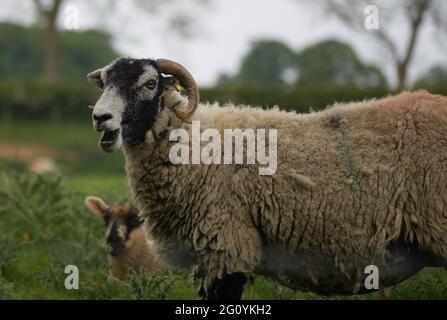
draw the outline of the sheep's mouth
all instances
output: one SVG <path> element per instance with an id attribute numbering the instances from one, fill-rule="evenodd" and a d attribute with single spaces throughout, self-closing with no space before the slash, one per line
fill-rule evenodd
<path id="1" fill-rule="evenodd" d="M 117 143 L 120 131 L 120 129 L 116 129 L 118 130 L 107 131 L 103 131 L 102 135 L 100 139 L 99 144 L 102 149 L 106 151 L 112 151 L 112 149 L 115 145 Z"/>

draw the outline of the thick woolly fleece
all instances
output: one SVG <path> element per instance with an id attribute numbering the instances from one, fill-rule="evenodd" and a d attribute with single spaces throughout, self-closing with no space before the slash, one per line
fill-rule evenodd
<path id="1" fill-rule="evenodd" d="M 149 130 L 145 144 L 124 145 L 127 162 L 126 169 L 133 193 L 144 218 L 148 236 L 154 240 L 160 257 L 174 264 L 198 263 L 203 274 L 205 287 L 215 279 L 229 273 L 258 273 L 273 277 L 289 287 L 326 293 L 351 293 L 361 290 L 365 265 L 378 265 L 383 288 L 407 277 L 400 272 L 409 266 L 394 264 L 395 270 L 385 263 L 392 247 L 403 256 L 403 263 L 411 250 L 420 250 L 437 257 L 441 263 L 447 263 L 447 98 L 420 91 L 376 100 L 333 106 L 324 111 L 303 115 L 275 110 L 265 111 L 247 107 L 200 105 L 192 120 L 200 120 L 201 129 L 216 128 L 222 133 L 225 128 L 278 129 L 278 169 L 274 176 L 258 176 L 258 165 L 171 165 L 168 155 L 172 145 L 167 136 L 158 137 Z M 190 124 L 176 119 L 174 113 L 165 108 L 155 125 L 163 128 L 168 121 L 172 127 L 190 128 Z"/>

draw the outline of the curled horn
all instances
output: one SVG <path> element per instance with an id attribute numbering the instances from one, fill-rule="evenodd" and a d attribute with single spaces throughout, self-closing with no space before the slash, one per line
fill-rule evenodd
<path id="1" fill-rule="evenodd" d="M 196 82 L 193 77 L 187 69 L 181 65 L 173 61 L 165 59 L 157 59 L 156 62 L 159 67 L 161 72 L 167 74 L 171 75 L 177 78 L 181 84 L 185 89 L 187 93 L 188 99 L 188 105 L 184 108 L 177 109 L 176 112 L 177 117 L 184 120 L 189 118 L 193 115 L 197 108 L 199 101 L 199 93 Z"/>

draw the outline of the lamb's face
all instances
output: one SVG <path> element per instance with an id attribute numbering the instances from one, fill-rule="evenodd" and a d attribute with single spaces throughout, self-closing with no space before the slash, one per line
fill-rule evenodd
<path id="1" fill-rule="evenodd" d="M 153 126 L 157 115 L 162 109 L 161 95 L 176 82 L 172 76 L 164 76 L 160 73 L 159 68 L 155 61 L 147 59 L 131 59 L 121 58 L 111 64 L 88 75 L 88 81 L 102 90 L 102 94 L 93 109 L 92 118 L 94 128 L 99 132 L 103 132 L 98 147 L 107 152 L 117 151 L 123 143 L 134 143 L 143 142 L 147 131 Z"/>
<path id="2" fill-rule="evenodd" d="M 142 221 L 138 216 L 138 209 L 134 206 L 128 203 L 116 203 L 109 206 L 101 199 L 96 197 L 87 197 L 85 201 L 86 206 L 97 216 L 103 219 L 106 227 L 106 241 L 110 249 L 110 255 L 113 257 L 119 257 L 127 250 L 131 248 L 134 244 L 132 235 L 142 227 Z"/>
<path id="3" fill-rule="evenodd" d="M 107 243 L 111 249 L 110 255 L 114 257 L 120 256 L 125 251 L 133 246 L 133 239 L 132 234 L 137 231 L 142 224 L 142 220 L 139 219 L 138 214 L 138 210 L 133 206 L 127 203 L 116 203 L 111 206 L 106 215 L 108 215 L 109 219 L 106 223 L 106 239 Z"/>

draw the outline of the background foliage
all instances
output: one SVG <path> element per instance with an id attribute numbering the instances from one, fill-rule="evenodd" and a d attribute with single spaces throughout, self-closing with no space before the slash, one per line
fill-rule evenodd
<path id="1" fill-rule="evenodd" d="M 41 29 L 35 27 L 31 28 L 8 23 L 0 23 L 0 71 L 0 79 L 6 79 L 17 78 L 21 79 L 40 78 L 44 69 L 44 44 L 42 40 L 43 34 Z M 64 31 L 60 32 L 61 51 L 62 58 L 61 75 L 61 79 L 84 79 L 87 73 L 109 63 L 118 56 L 111 45 L 111 36 L 104 32 L 95 30 L 87 31 Z"/>

